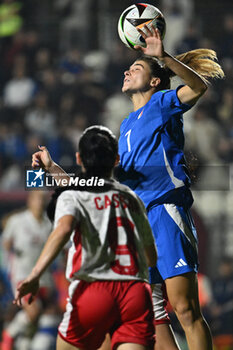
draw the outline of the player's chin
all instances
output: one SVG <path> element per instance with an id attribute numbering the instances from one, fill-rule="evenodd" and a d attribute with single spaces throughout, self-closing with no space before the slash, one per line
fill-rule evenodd
<path id="1" fill-rule="evenodd" d="M 126 88 L 125 84 L 123 84 L 122 89 L 121 89 L 123 93 L 127 91 L 127 86 Z"/>
<path id="2" fill-rule="evenodd" d="M 129 94 L 131 89 L 127 86 L 124 84 L 122 87 L 122 92 L 127 94 L 128 92 Z"/>

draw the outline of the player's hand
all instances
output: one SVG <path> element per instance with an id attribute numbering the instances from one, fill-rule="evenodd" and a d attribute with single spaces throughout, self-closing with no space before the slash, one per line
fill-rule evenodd
<path id="1" fill-rule="evenodd" d="M 35 152 L 32 156 L 32 168 L 40 167 L 48 171 L 49 169 L 53 164 L 54 163 L 51 157 L 49 152 L 45 146 L 39 146 L 37 147 L 41 150 L 37 152 Z"/>
<path id="2" fill-rule="evenodd" d="M 33 302 L 34 298 L 37 293 L 39 289 L 39 279 L 37 278 L 31 278 L 29 277 L 23 281 L 17 288 L 13 302 L 13 304 L 15 304 L 21 307 L 22 305 L 22 298 L 26 295 L 30 294 L 30 296 L 28 302 L 30 304 Z"/>
<path id="3" fill-rule="evenodd" d="M 140 29 L 138 29 L 138 31 L 144 39 L 146 43 L 146 47 L 145 48 L 138 45 L 134 46 L 135 50 L 140 50 L 146 55 L 155 57 L 159 59 L 162 59 L 164 55 L 164 49 L 163 44 L 160 33 L 158 29 L 154 27 L 150 28 L 146 25 L 144 25 L 144 32 Z"/>

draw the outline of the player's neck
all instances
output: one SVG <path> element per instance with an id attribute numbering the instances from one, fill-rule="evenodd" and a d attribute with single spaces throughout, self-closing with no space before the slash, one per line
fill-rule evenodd
<path id="1" fill-rule="evenodd" d="M 150 90 L 149 91 L 143 92 L 137 92 L 132 95 L 131 98 L 134 107 L 134 111 L 135 111 L 144 106 L 149 101 L 151 97 L 154 92 L 155 91 Z"/>

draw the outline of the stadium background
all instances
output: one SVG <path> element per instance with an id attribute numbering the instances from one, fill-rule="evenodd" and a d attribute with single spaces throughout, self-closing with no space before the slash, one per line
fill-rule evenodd
<path id="1" fill-rule="evenodd" d="M 74 153 L 77 148 L 79 138 L 84 128 L 93 124 L 103 124 L 109 127 L 117 134 L 121 120 L 131 109 L 131 102 L 120 93 L 124 70 L 132 63 L 136 56 L 135 52 L 124 47 L 117 36 L 117 21 L 121 12 L 135 1 L 121 0 L 116 1 L 104 0 L 26 0 L 22 1 L 2 0 L 0 4 L 0 212 L 3 227 L 7 214 L 24 206 L 27 194 L 24 189 L 25 183 L 25 167 L 30 166 L 31 154 L 37 149 L 37 145 L 46 145 L 55 161 L 68 170 L 74 163 Z M 207 316 L 216 328 L 215 337 L 224 334 L 233 336 L 233 269 L 231 259 L 233 255 L 233 85 L 233 47 L 232 43 L 233 21 L 233 6 L 230 0 L 159 0 L 157 1 L 144 1 L 159 7 L 165 15 L 167 26 L 165 41 L 165 47 L 168 52 L 176 54 L 200 47 L 212 48 L 217 51 L 217 55 L 226 75 L 225 80 L 213 82 L 208 91 L 195 108 L 185 116 L 186 150 L 187 157 L 194 176 L 193 190 L 195 201 L 193 212 L 199 235 L 200 245 L 200 271 L 206 277 L 208 300 L 204 305 Z M 211 312 L 212 305 L 219 305 L 221 320 L 227 315 L 228 328 L 225 324 L 216 326 L 216 317 Z M 3 19 L 3 9 L 12 7 L 7 22 Z M 228 276 L 223 275 L 221 268 L 225 262 L 230 266 Z M 7 265 L 1 248 L 1 269 L 6 270 Z M 225 295 L 219 298 L 217 287 L 222 282 Z M 226 348 L 230 348 L 230 339 Z"/>

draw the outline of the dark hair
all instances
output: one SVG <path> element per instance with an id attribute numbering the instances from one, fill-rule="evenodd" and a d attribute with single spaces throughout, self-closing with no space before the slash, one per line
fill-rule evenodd
<path id="1" fill-rule="evenodd" d="M 175 75 L 174 74 L 171 70 L 159 64 L 159 63 L 156 58 L 151 57 L 147 56 L 143 56 L 136 60 L 141 60 L 147 63 L 149 66 L 151 72 L 151 76 L 160 78 L 161 81 L 158 87 L 158 90 L 169 89 L 170 89 L 170 78 Z"/>
<path id="2" fill-rule="evenodd" d="M 113 170 L 117 155 L 118 155 L 118 142 L 114 134 L 107 128 L 99 125 L 95 125 L 90 127 L 85 130 L 80 139 L 79 144 L 79 148 L 80 156 L 86 171 L 87 175 L 99 176 L 104 177 L 109 176 L 110 172 Z"/>

